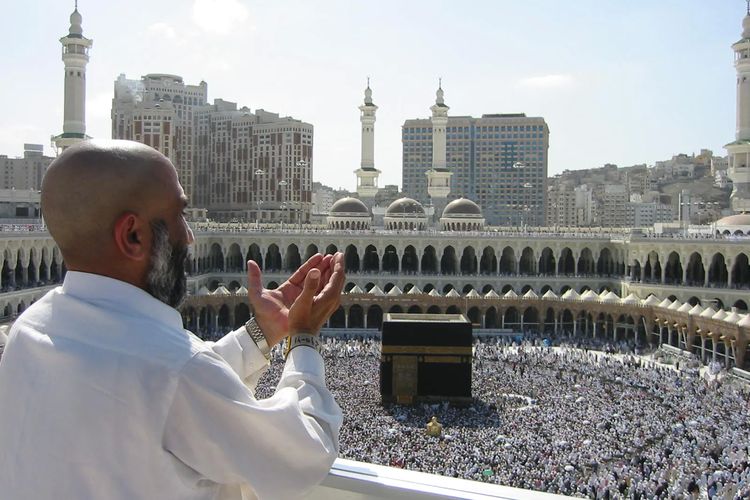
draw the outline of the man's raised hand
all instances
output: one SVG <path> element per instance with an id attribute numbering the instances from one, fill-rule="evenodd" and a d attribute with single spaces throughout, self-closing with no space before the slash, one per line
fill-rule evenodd
<path id="1" fill-rule="evenodd" d="M 302 292 L 304 287 L 306 277 L 312 269 L 317 269 L 320 273 L 316 286 L 315 295 L 320 294 L 334 278 L 336 261 L 341 269 L 340 276 L 336 276 L 336 283 L 340 281 L 343 288 L 343 255 L 339 253 L 334 256 L 316 254 L 309 259 L 280 286 L 273 290 L 263 288 L 261 271 L 257 264 L 251 260 L 247 262 L 248 276 L 248 295 L 257 323 L 265 335 L 268 345 L 272 346 L 276 344 L 289 334 L 289 309 Z"/>

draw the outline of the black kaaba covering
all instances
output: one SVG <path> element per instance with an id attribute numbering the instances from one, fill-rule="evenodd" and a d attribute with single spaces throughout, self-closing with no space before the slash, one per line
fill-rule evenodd
<path id="1" fill-rule="evenodd" d="M 471 400 L 472 352 L 472 325 L 463 314 L 400 314 L 388 313 L 383 323 L 380 374 L 380 390 L 383 403 L 411 404 L 421 402 L 447 401 L 458 404 L 468 404 Z"/>

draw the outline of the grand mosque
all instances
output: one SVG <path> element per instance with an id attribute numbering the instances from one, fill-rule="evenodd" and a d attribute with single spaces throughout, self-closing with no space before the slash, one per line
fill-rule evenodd
<path id="1" fill-rule="evenodd" d="M 339 309 L 328 322 L 329 332 L 379 328 L 386 312 L 462 313 L 472 321 L 476 333 L 564 332 L 574 335 L 670 345 L 693 353 L 706 360 L 748 369 L 750 262 L 750 27 L 750 13 L 744 18 L 742 38 L 733 45 L 737 75 L 737 126 L 735 140 L 727 145 L 734 188 L 730 202 L 735 213 L 716 222 L 703 234 L 654 235 L 632 230 L 489 227 L 477 202 L 461 198 L 448 202 L 451 171 L 445 168 L 445 136 L 438 133 L 447 117 L 439 105 L 433 106 L 433 165 L 426 175 L 434 213 L 410 197 L 391 202 L 376 225 L 370 201 L 377 191 L 377 174 L 373 158 L 375 111 L 369 83 L 361 109 L 362 137 L 362 165 L 356 172 L 358 198 L 343 198 L 334 204 L 324 225 L 274 228 L 244 224 L 194 223 L 195 242 L 189 251 L 189 296 L 181 310 L 187 328 L 210 335 L 243 324 L 251 314 L 247 299 L 246 260 L 254 260 L 262 267 L 265 285 L 274 288 L 313 253 L 344 252 L 348 284 Z M 0 308 L 10 320 L 62 280 L 66 267 L 53 240 L 42 228 L 0 232 L 0 254 L 2 258 Z M 82 36 L 80 14 L 71 15 L 71 32 L 61 39 L 66 70 L 64 134 L 58 140 L 62 147 L 75 140 L 84 140 L 85 68 L 91 41 Z M 436 104 L 443 98 L 439 88 Z"/>

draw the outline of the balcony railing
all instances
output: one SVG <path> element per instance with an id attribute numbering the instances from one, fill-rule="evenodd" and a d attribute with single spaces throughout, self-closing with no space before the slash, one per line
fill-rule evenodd
<path id="1" fill-rule="evenodd" d="M 559 499 L 567 497 L 534 491 L 436 475 L 383 466 L 343 459 L 337 459 L 325 480 L 304 498 L 311 500 L 352 500 L 401 499 L 406 500 L 435 499 L 454 499 L 487 500 L 495 499 L 530 500 L 534 499 L 545 500 Z"/>

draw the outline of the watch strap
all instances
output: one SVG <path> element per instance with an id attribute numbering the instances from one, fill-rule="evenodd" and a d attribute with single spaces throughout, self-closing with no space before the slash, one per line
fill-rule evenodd
<path id="1" fill-rule="evenodd" d="M 291 350 L 300 346 L 307 346 L 313 348 L 319 353 L 321 352 L 321 343 L 320 338 L 316 335 L 299 333 L 288 337 L 286 343 L 286 348 L 284 354 L 286 358 Z"/>
<path id="2" fill-rule="evenodd" d="M 265 336 L 256 321 L 254 317 L 245 323 L 245 330 L 267 360 L 270 360 L 270 353 L 271 349 L 266 340 Z"/>

